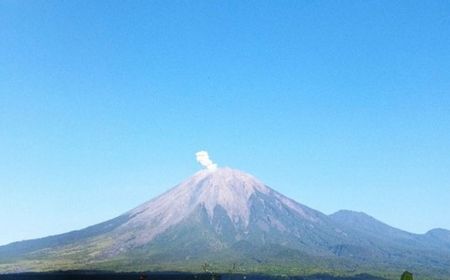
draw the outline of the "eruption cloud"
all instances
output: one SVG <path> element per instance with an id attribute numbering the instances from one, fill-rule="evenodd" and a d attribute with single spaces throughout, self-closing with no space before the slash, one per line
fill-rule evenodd
<path id="1" fill-rule="evenodd" d="M 213 163 L 211 159 L 209 157 L 208 152 L 204 151 L 200 151 L 195 154 L 197 162 L 198 162 L 205 168 L 209 170 L 213 171 L 217 169 L 217 164 Z"/>

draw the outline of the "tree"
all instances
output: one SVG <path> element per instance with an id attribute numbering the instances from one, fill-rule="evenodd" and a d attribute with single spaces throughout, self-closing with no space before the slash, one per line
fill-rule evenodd
<path id="1" fill-rule="evenodd" d="M 406 271 L 402 274 L 401 279 L 402 280 L 413 280 L 413 274 L 407 271 Z"/>

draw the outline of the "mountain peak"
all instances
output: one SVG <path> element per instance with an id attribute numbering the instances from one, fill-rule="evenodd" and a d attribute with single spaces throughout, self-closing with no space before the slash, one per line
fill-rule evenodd
<path id="1" fill-rule="evenodd" d="M 170 227 L 175 225 L 184 220 L 200 208 L 205 209 L 210 219 L 212 219 L 216 207 L 221 207 L 226 213 L 233 223 L 239 223 L 245 226 L 248 224 L 250 215 L 249 204 L 250 197 L 256 192 L 268 194 L 271 190 L 257 179 L 251 175 L 241 171 L 227 167 L 211 169 L 204 169 L 199 171 L 187 179 L 160 196 L 145 203 L 127 213 L 131 217 L 129 221 L 121 227 L 126 228 L 132 227 L 137 228 L 152 228 L 152 232 L 147 232 L 140 235 L 142 243 L 147 242 Z"/>
<path id="2" fill-rule="evenodd" d="M 234 169 L 227 167 L 221 167 L 213 170 L 205 169 L 199 171 L 189 178 L 185 182 L 189 184 L 200 181 L 205 181 L 204 188 L 212 188 L 216 187 L 236 189 L 243 188 L 254 192 L 255 188 L 261 191 L 265 192 L 264 184 L 253 176 L 240 170 Z"/>
<path id="3" fill-rule="evenodd" d="M 191 191 L 190 201 L 194 201 L 195 204 L 202 204 L 206 209 L 211 218 L 216 206 L 221 206 L 228 214 L 232 220 L 240 220 L 248 224 L 249 213 L 248 208 L 248 202 L 252 194 L 256 192 L 267 193 L 271 190 L 257 179 L 251 175 L 236 169 L 232 169 L 227 167 L 212 170 L 201 170 L 179 187 Z"/>
<path id="4" fill-rule="evenodd" d="M 214 169 L 203 169 L 195 173 L 191 178 L 196 177 L 228 177 L 232 176 L 243 177 L 251 177 L 255 179 L 252 175 L 249 174 L 239 170 L 228 167 L 218 167 Z"/>
<path id="5" fill-rule="evenodd" d="M 430 238 L 436 239 L 447 242 L 449 246 L 450 244 L 450 230 L 445 229 L 441 228 L 436 228 L 427 232 L 425 235 Z"/>

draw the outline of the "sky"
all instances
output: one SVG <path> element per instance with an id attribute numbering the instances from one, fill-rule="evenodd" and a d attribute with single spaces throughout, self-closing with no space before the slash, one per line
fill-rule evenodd
<path id="1" fill-rule="evenodd" d="M 415 233 L 422 233 L 437 227 L 450 229 L 450 15 L 450 1 L 84 1 L 42 1 L 0 0 L 0 244 L 45 236 L 82 228 L 117 216 L 171 188 L 202 168 L 195 160 L 195 152 L 206 149 L 214 162 L 251 173 L 271 187 L 301 203 L 328 214 L 343 209 L 362 211 L 390 225 Z"/>

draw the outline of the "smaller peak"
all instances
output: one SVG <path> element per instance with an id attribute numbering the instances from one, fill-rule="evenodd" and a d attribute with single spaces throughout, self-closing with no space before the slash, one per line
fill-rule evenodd
<path id="1" fill-rule="evenodd" d="M 432 229 L 425 233 L 425 236 L 430 239 L 433 240 L 437 240 L 444 243 L 448 245 L 450 245 L 450 230 L 445 229 L 441 228 L 434 228 L 436 229 Z"/>
<path id="2" fill-rule="evenodd" d="M 380 224 L 386 225 L 377 219 L 363 212 L 354 211 L 350 210 L 340 210 L 328 216 L 332 219 L 339 222 L 365 224 L 370 224 L 375 225 L 373 224 L 382 225 Z"/>
<path id="3" fill-rule="evenodd" d="M 358 211 L 356 211 L 344 209 L 342 210 L 340 210 L 332 214 L 329 215 L 332 216 L 346 216 L 363 217 L 367 217 L 374 218 L 364 212 Z"/>
<path id="4" fill-rule="evenodd" d="M 432 229 L 425 233 L 428 235 L 442 235 L 442 234 L 450 236 L 450 230 L 449 230 L 442 228 L 436 228 Z"/>

